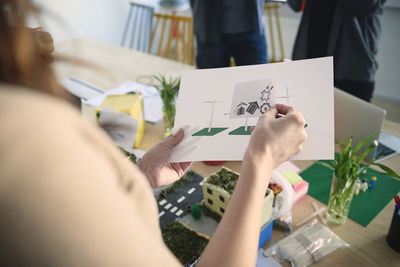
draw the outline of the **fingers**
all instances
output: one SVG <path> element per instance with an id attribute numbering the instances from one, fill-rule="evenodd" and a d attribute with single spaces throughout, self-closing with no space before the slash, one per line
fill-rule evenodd
<path id="1" fill-rule="evenodd" d="M 257 125 L 261 125 L 265 123 L 270 120 L 274 119 L 277 116 L 277 112 L 276 108 L 271 108 L 264 114 L 258 118 Z M 254 131 L 255 127 L 251 127 L 250 130 L 251 134 Z"/>
<path id="2" fill-rule="evenodd" d="M 181 142 L 184 136 L 184 131 L 181 127 L 175 134 L 171 135 L 164 140 L 163 143 L 163 144 L 168 146 L 170 148 L 174 147 L 176 145 Z"/>
<path id="3" fill-rule="evenodd" d="M 305 123 L 304 117 L 302 115 L 298 110 L 293 107 L 287 105 L 281 104 L 276 104 L 277 114 L 277 118 L 286 117 L 286 118 L 291 120 L 298 125 L 302 127 L 304 127 Z M 287 116 L 282 116 L 285 115 Z"/>
<path id="4" fill-rule="evenodd" d="M 171 163 L 171 167 L 174 169 L 177 174 L 179 178 L 182 177 L 185 172 L 180 163 Z"/>
<path id="5" fill-rule="evenodd" d="M 276 117 L 278 113 L 277 109 L 276 108 L 272 108 L 268 110 L 265 114 L 265 116 L 271 119 L 276 118 Z"/>
<path id="6" fill-rule="evenodd" d="M 302 143 L 306 141 L 307 137 L 308 136 L 306 131 L 304 129 L 303 131 L 302 134 L 303 132 L 301 143 L 302 141 Z"/>
<path id="7" fill-rule="evenodd" d="M 296 148 L 295 155 L 299 154 L 303 149 L 303 145 L 301 144 Z"/>
<path id="8" fill-rule="evenodd" d="M 278 114 L 286 115 L 295 111 L 296 110 L 292 107 L 284 104 L 280 104 L 278 102 L 275 106 L 275 107 L 277 110 Z"/>
<path id="9" fill-rule="evenodd" d="M 181 164 L 180 162 L 181 166 L 185 173 L 188 169 L 192 164 L 192 162 L 181 162 Z"/>

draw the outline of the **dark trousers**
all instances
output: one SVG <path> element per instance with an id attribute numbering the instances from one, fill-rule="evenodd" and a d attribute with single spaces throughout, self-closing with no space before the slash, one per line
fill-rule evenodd
<path id="1" fill-rule="evenodd" d="M 334 85 L 338 88 L 346 92 L 364 100 L 368 102 L 370 102 L 373 95 L 375 84 L 374 82 L 363 82 L 348 80 L 335 80 Z"/>
<path id="2" fill-rule="evenodd" d="M 221 43 L 208 43 L 197 41 L 197 47 L 196 64 L 199 69 L 211 68 L 228 67 L 231 65 L 230 60 L 232 56 L 237 66 L 244 65 L 263 64 L 268 63 L 267 46 L 265 36 L 253 31 L 252 33 L 234 34 L 224 34 L 221 39 Z"/>

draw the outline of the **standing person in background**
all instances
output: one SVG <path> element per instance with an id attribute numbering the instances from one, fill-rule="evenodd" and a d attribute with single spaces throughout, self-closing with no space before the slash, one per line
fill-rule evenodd
<path id="1" fill-rule="evenodd" d="M 304 10 L 295 43 L 292 56 L 293 60 L 330 56 L 334 56 L 334 83 L 336 87 L 362 99 L 369 102 L 372 97 L 375 86 L 375 75 L 378 65 L 376 58 L 379 38 L 381 33 L 380 18 L 383 12 L 383 7 L 386 0 L 330 0 L 326 1 L 314 0 L 288 0 L 290 7 L 297 12 L 304 8 Z"/>
<path id="2" fill-rule="evenodd" d="M 151 187 L 157 187 L 169 184 L 179 179 L 190 166 L 191 162 L 169 163 L 168 159 L 173 147 L 183 140 L 184 133 L 182 129 L 159 143 L 147 152 L 138 164 L 134 165 L 125 158 L 101 129 L 89 122 L 83 120 L 78 110 L 65 101 L 63 88 L 59 85 L 55 74 L 45 55 L 52 50 L 49 37 L 49 50 L 36 42 L 42 40 L 26 29 L 26 19 L 34 17 L 39 9 L 28 0 L 0 0 L 0 123 L 2 127 L 0 133 L 0 266 L 94 266 L 98 267 L 119 266 L 165 266 L 172 267 L 181 265 L 164 243 L 160 232 L 157 204 Z M 302 144 L 307 137 L 304 118 L 295 108 L 277 103 L 275 108 L 269 110 L 259 118 L 253 131 L 241 165 L 240 175 L 228 207 L 196 266 L 228 266 L 255 266 L 263 203 L 272 170 L 302 150 Z"/>
<path id="3" fill-rule="evenodd" d="M 263 16 L 264 0 L 191 0 L 191 5 L 193 13 L 194 27 L 197 43 L 197 50 L 196 61 L 197 67 L 201 69 L 207 68 L 230 67 L 232 56 L 236 65 L 240 65 L 263 64 L 268 62 L 267 48 L 264 29 Z"/>

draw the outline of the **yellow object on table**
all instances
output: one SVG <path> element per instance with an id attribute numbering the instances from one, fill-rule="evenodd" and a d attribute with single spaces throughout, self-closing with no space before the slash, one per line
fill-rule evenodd
<path id="1" fill-rule="evenodd" d="M 288 179 L 288 180 L 292 186 L 302 181 L 303 180 L 300 175 L 299 175 L 295 172 L 291 170 L 287 171 L 286 171 L 282 173 L 283 176 Z"/>
<path id="2" fill-rule="evenodd" d="M 143 111 L 143 97 L 141 93 L 136 94 L 135 92 L 131 94 L 119 95 L 111 95 L 107 96 L 100 106 L 96 107 L 96 116 L 98 117 L 100 112 L 102 108 L 107 108 L 127 114 L 138 121 L 138 126 L 133 145 L 134 148 L 138 148 L 143 138 L 145 130 L 145 123 Z"/>
<path id="3" fill-rule="evenodd" d="M 230 193 L 220 186 L 216 186 L 210 182 L 212 176 L 217 176 L 221 183 L 228 183 L 228 181 L 221 179 L 221 176 L 227 173 L 233 173 L 238 178 L 239 174 L 226 167 L 222 167 L 221 169 L 214 173 L 204 179 L 203 183 L 203 187 L 204 205 L 208 208 L 222 217 L 226 209 L 231 198 L 231 193 Z M 265 196 L 264 201 L 262 212 L 261 224 L 262 226 L 266 225 L 271 221 L 273 205 L 274 195 L 271 189 L 267 189 L 268 191 Z M 230 180 L 230 183 L 234 184 L 233 187 L 237 184 L 235 180 Z"/>

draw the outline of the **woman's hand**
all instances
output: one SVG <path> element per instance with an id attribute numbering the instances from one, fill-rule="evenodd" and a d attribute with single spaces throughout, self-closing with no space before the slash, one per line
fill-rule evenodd
<path id="1" fill-rule="evenodd" d="M 155 188 L 166 185 L 170 184 L 181 178 L 190 166 L 192 162 L 171 163 L 167 163 L 169 157 L 171 153 L 172 148 L 179 143 L 183 139 L 184 133 L 183 129 L 179 129 L 177 133 L 171 135 L 156 145 L 146 153 L 137 165 L 140 169 L 147 177 L 152 187 Z"/>
<path id="2" fill-rule="evenodd" d="M 306 139 L 307 135 L 304 128 L 305 122 L 301 113 L 294 108 L 283 104 L 276 104 L 276 108 L 271 109 L 258 119 L 258 121 L 252 133 L 248 148 L 247 149 L 246 154 L 260 158 L 264 161 L 270 161 L 274 169 L 292 156 L 301 152 L 302 148 L 302 144 Z"/>

